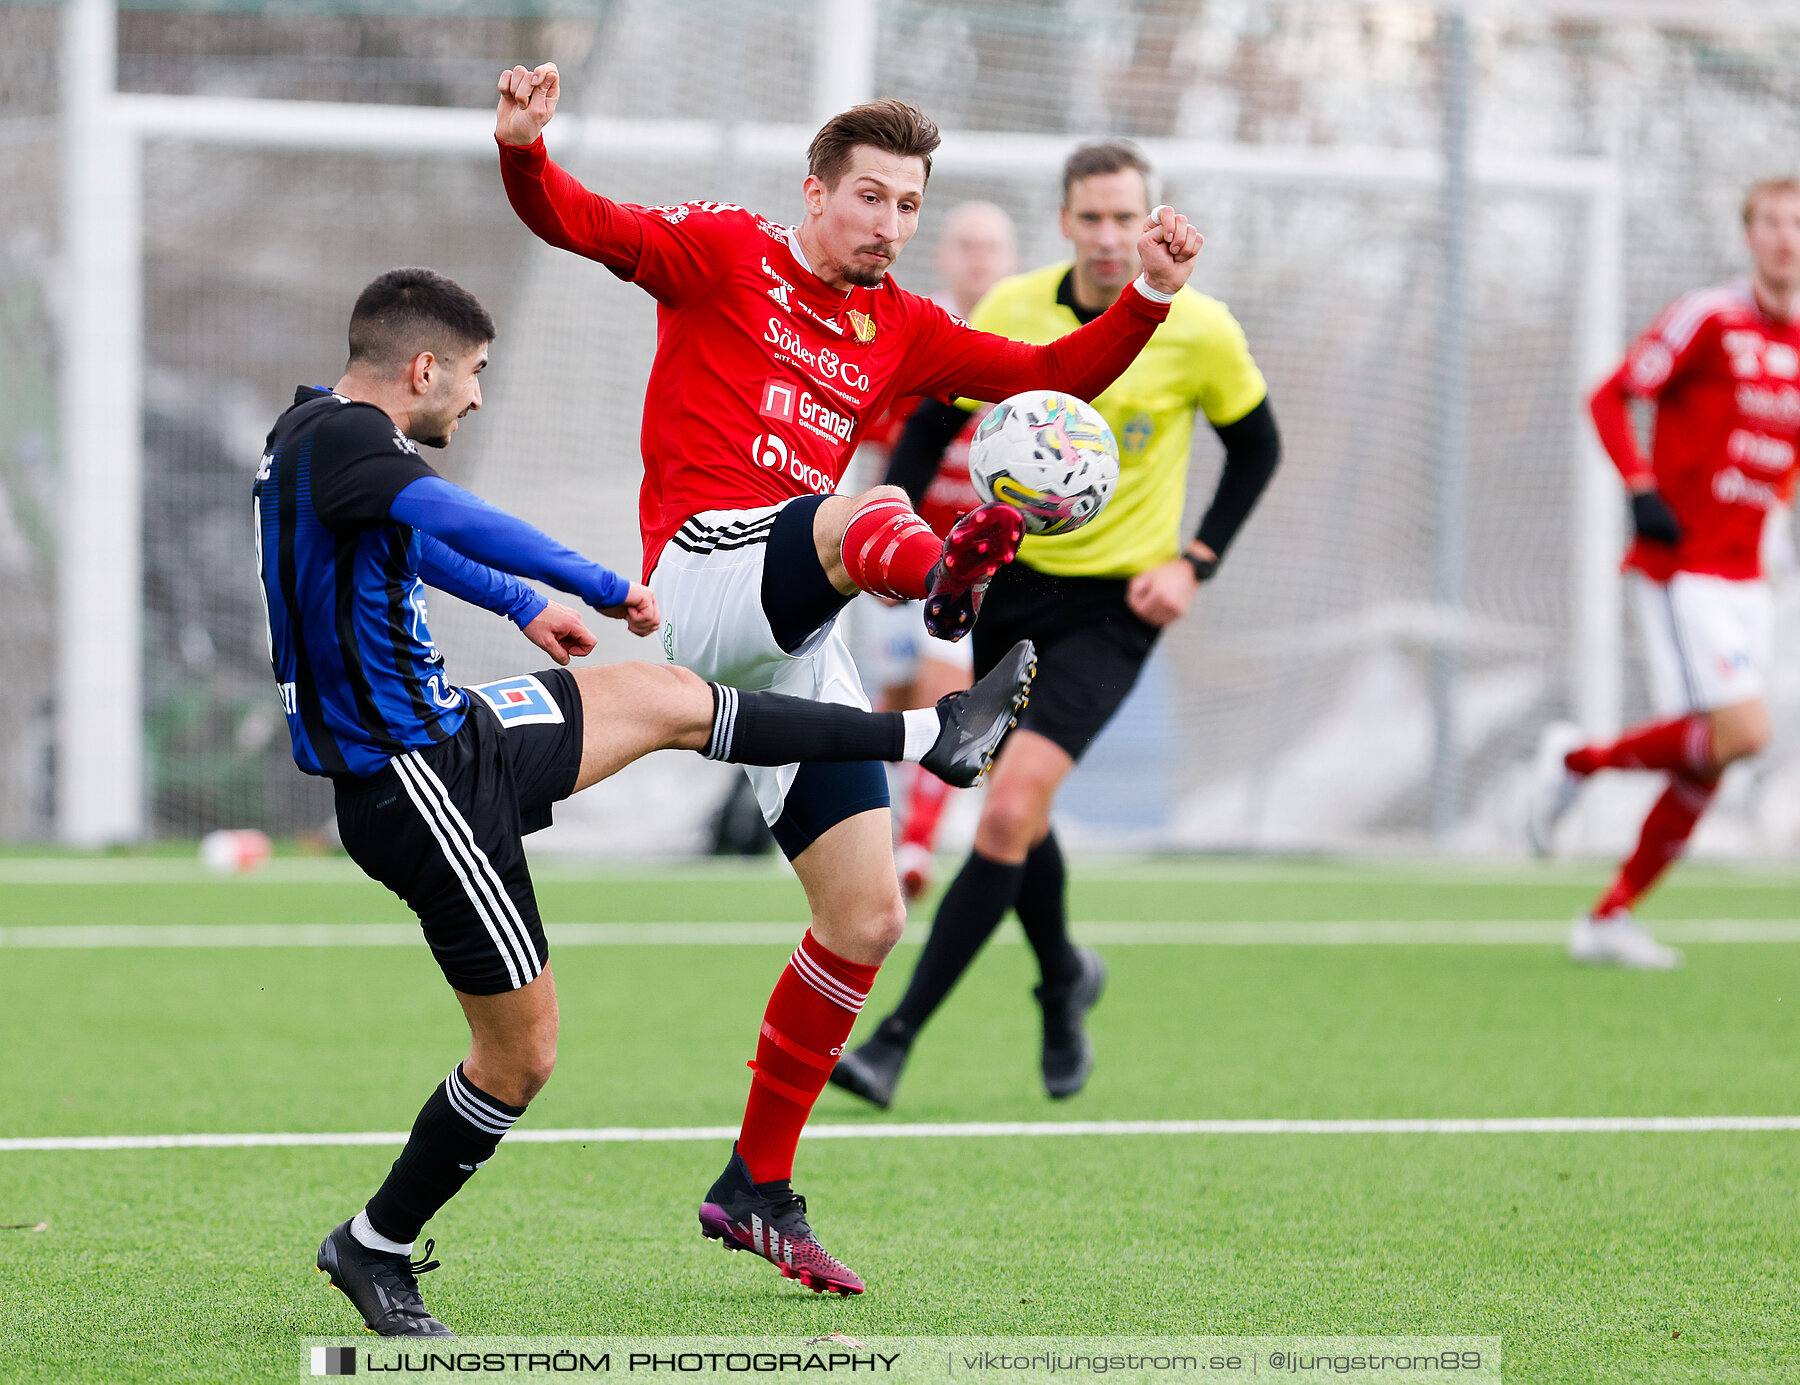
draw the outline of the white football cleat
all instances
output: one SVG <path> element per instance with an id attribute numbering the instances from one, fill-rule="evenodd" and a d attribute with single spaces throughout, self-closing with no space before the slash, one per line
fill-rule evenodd
<path id="1" fill-rule="evenodd" d="M 1672 970 L 1683 966 L 1684 956 L 1680 950 L 1659 943 L 1639 925 L 1628 911 L 1620 909 L 1599 920 L 1588 914 L 1576 918 L 1569 937 L 1568 950 L 1573 961 L 1596 965 L 1615 965 L 1633 969 Z"/>
<path id="2" fill-rule="evenodd" d="M 1544 727 L 1533 762 L 1531 790 L 1526 823 L 1527 840 L 1534 855 L 1546 858 L 1554 853 L 1556 827 L 1578 798 L 1584 779 L 1566 768 L 1564 756 L 1585 743 L 1585 738 L 1579 727 L 1570 722 L 1554 722 Z"/>

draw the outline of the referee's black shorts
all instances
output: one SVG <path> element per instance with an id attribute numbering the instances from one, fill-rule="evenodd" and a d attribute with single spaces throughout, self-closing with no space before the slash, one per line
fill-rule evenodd
<path id="1" fill-rule="evenodd" d="M 521 988 L 541 974 L 548 952 L 521 838 L 550 824 L 552 804 L 572 794 L 580 768 L 583 729 L 579 686 L 567 669 L 553 668 L 467 689 L 471 706 L 460 730 L 443 742 L 399 756 L 369 778 L 336 780 L 336 815 L 345 849 L 365 872 L 400 896 L 414 910 L 445 977 L 460 992 L 483 996 Z"/>
<path id="2" fill-rule="evenodd" d="M 972 637 L 975 676 L 988 673 L 1019 639 L 1031 638 L 1037 645 L 1037 672 L 1019 726 L 1045 736 L 1078 761 L 1132 689 L 1161 631 L 1137 617 L 1126 604 L 1127 579 L 1052 576 L 1016 560 L 999 571 L 988 588 Z"/>

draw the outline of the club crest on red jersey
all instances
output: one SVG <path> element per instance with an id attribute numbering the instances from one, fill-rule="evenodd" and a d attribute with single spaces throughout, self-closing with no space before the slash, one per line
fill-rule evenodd
<path id="1" fill-rule="evenodd" d="M 876 335 L 876 324 L 870 316 L 856 310 L 848 310 L 847 315 L 857 341 L 864 344 L 872 343 Z"/>

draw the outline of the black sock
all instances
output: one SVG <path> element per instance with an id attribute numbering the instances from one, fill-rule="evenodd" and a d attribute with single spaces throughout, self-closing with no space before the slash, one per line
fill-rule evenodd
<path id="1" fill-rule="evenodd" d="M 715 707 L 712 736 L 703 754 L 710 759 L 755 765 L 776 766 L 806 761 L 897 761 L 904 758 L 906 736 L 903 712 L 874 713 L 850 706 L 767 692 L 748 692 L 715 683 L 713 687 Z"/>
<path id="2" fill-rule="evenodd" d="M 1059 844 L 1053 830 L 1028 855 L 1015 906 L 1023 930 L 1036 955 L 1043 983 L 1048 986 L 1067 984 L 1080 976 L 1080 965 L 1067 933 L 1066 904 L 1066 874 Z"/>
<path id="3" fill-rule="evenodd" d="M 526 1108 L 508 1105 L 481 1091 L 464 1077 L 460 1063 L 433 1092 L 419 1113 L 404 1149 L 366 1209 L 371 1227 L 384 1238 L 401 1243 L 414 1242 L 424 1225 L 494 1153 L 502 1137 Z"/>
<path id="4" fill-rule="evenodd" d="M 938 908 L 929 937 L 903 998 L 882 1030 L 894 1023 L 896 1035 L 903 1028 L 909 1037 L 918 1031 L 952 989 L 1014 902 L 1026 867 L 994 861 L 975 850 L 946 891 Z"/>

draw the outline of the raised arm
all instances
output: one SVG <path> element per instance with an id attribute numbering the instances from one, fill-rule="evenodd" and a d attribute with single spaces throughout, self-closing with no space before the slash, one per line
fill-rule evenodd
<path id="1" fill-rule="evenodd" d="M 590 190 L 548 157 L 541 134 L 553 115 L 560 93 L 560 78 L 553 62 L 530 70 L 518 66 L 500 75 L 495 128 L 503 182 L 510 203 L 525 224 L 546 243 L 600 262 L 620 277 L 638 284 L 667 305 L 678 306 L 702 292 L 719 278 L 728 264 L 724 252 L 730 236 L 718 213 L 741 213 L 740 209 L 713 204 L 695 204 L 682 208 L 648 209 L 614 201 Z"/>
<path id="2" fill-rule="evenodd" d="M 644 240 L 638 218 L 618 203 L 594 193 L 550 160 L 541 139 L 522 147 L 500 143 L 500 161 L 503 183 L 511 206 L 530 230 L 553 246 L 599 261 L 624 279 L 635 278 Z"/>
<path id="3" fill-rule="evenodd" d="M 1030 345 L 971 329 L 938 308 L 934 329 L 921 333 L 912 353 L 920 376 L 910 382 L 908 392 L 996 401 L 1030 388 L 1056 389 L 1090 401 L 1112 384 L 1136 356 L 1165 317 L 1176 292 L 1187 282 L 1203 239 L 1183 217 L 1164 205 L 1152 212 L 1137 246 L 1145 272 L 1097 319 L 1045 346 Z"/>

